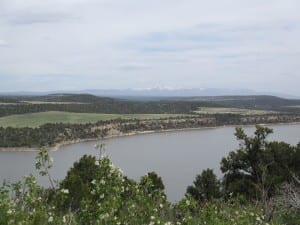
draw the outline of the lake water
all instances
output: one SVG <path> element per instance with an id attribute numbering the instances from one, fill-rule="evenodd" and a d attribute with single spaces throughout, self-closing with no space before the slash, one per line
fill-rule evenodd
<path id="1" fill-rule="evenodd" d="M 196 175 L 200 173 L 203 169 L 210 168 L 214 169 L 216 174 L 221 175 L 219 168 L 220 162 L 222 157 L 227 155 L 229 151 L 238 149 L 238 142 L 234 135 L 234 126 L 226 126 L 228 127 L 211 128 L 196 130 L 155 133 L 124 137 L 82 143 L 65 146 L 58 151 L 49 153 L 54 159 L 54 165 L 51 171 L 53 178 L 57 179 L 61 179 L 65 177 L 67 171 L 73 164 L 77 160 L 85 154 L 91 154 L 97 156 L 99 152 L 94 149 L 95 143 L 105 143 L 106 147 L 106 153 L 114 164 L 122 169 L 127 176 L 137 180 L 148 172 L 155 171 L 158 175 L 162 177 L 166 188 L 166 193 L 170 201 L 176 201 L 182 198 L 186 190 L 186 187 L 192 183 Z M 36 152 L 0 152 L 0 181 L 7 179 L 11 181 L 20 180 L 24 175 L 32 173 L 35 174 L 34 167 Z M 290 124 L 288 125 L 268 125 L 274 129 L 274 134 L 270 135 L 270 140 L 285 141 L 295 146 L 300 140 L 300 124 Z M 248 135 L 252 134 L 254 130 L 253 126 L 244 127 Z M 39 182 L 46 186 L 49 183 L 46 178 L 39 178 Z"/>

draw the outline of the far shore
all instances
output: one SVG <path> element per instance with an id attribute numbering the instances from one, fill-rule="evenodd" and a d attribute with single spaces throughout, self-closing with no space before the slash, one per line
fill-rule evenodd
<path id="1" fill-rule="evenodd" d="M 109 135 L 105 137 L 101 138 L 95 138 L 81 139 L 69 141 L 65 141 L 60 143 L 55 144 L 55 146 L 46 147 L 46 150 L 51 151 L 56 151 L 60 149 L 61 147 L 74 144 L 86 142 L 99 141 L 107 139 L 117 138 L 122 137 L 138 135 L 154 133 L 171 132 L 177 131 L 198 130 L 212 128 L 217 128 L 217 126 L 212 127 L 208 127 L 190 128 L 175 129 L 159 130 L 139 131 L 132 132 L 126 133 L 121 133 L 113 135 Z M 6 147 L 0 147 L 0 152 L 30 152 L 38 151 L 40 150 L 35 147 L 10 147 L 4 148 Z M 220 126 L 218 126 L 218 127 L 222 127 Z"/>
<path id="2" fill-rule="evenodd" d="M 79 143 L 95 141 L 99 141 L 107 139 L 123 137 L 130 136 L 147 134 L 156 133 L 173 132 L 180 131 L 199 130 L 210 129 L 214 129 L 222 127 L 235 127 L 240 126 L 244 127 L 255 126 L 256 124 L 247 124 L 243 125 L 241 124 L 238 124 L 234 125 L 228 125 L 210 126 L 206 126 L 194 128 L 169 129 L 164 130 L 160 130 L 138 131 L 133 131 L 128 133 L 124 133 L 120 132 L 116 134 L 107 136 L 102 138 L 95 138 L 81 139 L 69 141 L 65 141 L 60 143 L 57 143 L 53 146 L 46 147 L 47 152 L 48 151 L 58 151 L 61 147 L 65 146 Z M 35 147 L 0 147 L 0 152 L 35 152 L 39 151 L 39 148 Z M 257 124 L 259 125 L 289 125 L 300 124 L 300 122 L 289 122 L 287 123 L 275 123 Z"/>

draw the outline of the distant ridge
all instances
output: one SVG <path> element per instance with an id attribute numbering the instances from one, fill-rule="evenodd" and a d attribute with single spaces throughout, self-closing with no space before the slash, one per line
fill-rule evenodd
<path id="1" fill-rule="evenodd" d="M 178 89 L 156 88 L 150 89 L 96 89 L 74 90 L 59 90 L 55 91 L 35 92 L 31 91 L 9 92 L 0 92 L 0 96 L 37 96 L 53 94 L 91 94 L 97 96 L 124 98 L 155 97 L 187 97 L 220 96 L 239 96 L 262 95 L 268 95 L 286 98 L 300 99 L 300 96 L 293 96 L 286 94 L 282 93 L 264 92 L 259 92 L 247 89 L 226 89 L 210 88 L 202 89 L 198 88 L 186 89 Z"/>
<path id="2" fill-rule="evenodd" d="M 286 98 L 299 98 L 299 97 L 286 94 L 282 93 L 264 92 L 257 92 L 252 90 L 246 89 L 223 89 L 213 88 L 199 89 L 195 88 L 191 89 L 172 89 L 154 88 L 152 89 L 119 89 L 97 90 L 88 89 L 81 92 L 84 93 L 88 93 L 100 96 L 112 96 L 110 97 L 126 96 L 157 97 L 177 97 L 208 96 L 238 96 L 261 95 L 268 95 L 281 97 Z"/>

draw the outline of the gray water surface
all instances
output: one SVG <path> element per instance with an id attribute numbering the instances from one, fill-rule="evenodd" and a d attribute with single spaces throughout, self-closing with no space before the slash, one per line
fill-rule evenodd
<path id="1" fill-rule="evenodd" d="M 147 134 L 109 139 L 101 141 L 96 141 L 74 144 L 62 147 L 59 151 L 49 153 L 54 159 L 54 165 L 51 171 L 53 178 L 60 180 L 64 178 L 68 169 L 73 165 L 73 163 L 85 154 L 89 154 L 98 156 L 98 152 L 94 148 L 95 143 L 105 143 L 106 147 L 106 153 L 114 164 L 122 169 L 125 175 L 136 180 L 150 171 L 155 171 L 158 175 L 162 177 L 166 188 L 166 193 L 170 201 L 177 201 L 183 197 L 187 186 L 192 183 L 196 175 L 200 173 L 203 169 L 210 168 L 214 169 L 216 174 L 221 175 L 219 168 L 221 158 L 227 155 L 229 151 L 238 149 L 238 142 L 234 135 L 234 126 L 228 126 L 226 127 L 212 128 L 197 130 L 167 132 Z M 36 152 L 0 152 L 0 181 L 7 179 L 11 181 L 20 180 L 24 175 L 32 173 L 36 174 L 34 167 Z M 270 135 L 270 140 L 285 141 L 295 146 L 300 140 L 300 124 L 290 124 L 288 125 L 268 125 L 274 129 L 274 134 Z M 249 135 L 253 133 L 255 127 L 251 126 L 244 129 Z M 48 185 L 49 183 L 46 178 L 39 178 L 39 182 L 44 185 Z"/>

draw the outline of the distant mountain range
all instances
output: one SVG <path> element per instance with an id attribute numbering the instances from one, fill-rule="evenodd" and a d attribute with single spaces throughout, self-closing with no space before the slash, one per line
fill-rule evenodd
<path id="1" fill-rule="evenodd" d="M 50 94 L 61 93 L 69 93 L 80 94 L 84 93 L 99 96 L 130 98 L 144 98 L 171 97 L 180 97 L 203 96 L 226 96 L 261 95 L 269 95 L 281 97 L 286 98 L 295 98 L 299 99 L 299 96 L 293 96 L 286 94 L 282 93 L 264 92 L 259 92 L 247 89 L 223 89 L 213 88 L 199 89 L 195 88 L 191 89 L 172 89 L 156 88 L 151 89 L 96 89 L 76 90 L 72 90 L 68 91 L 64 90 L 51 91 L 39 92 L 30 92 L 26 91 L 16 92 L 0 92 L 0 95 L 19 96 L 23 95 L 34 96 L 46 95 Z"/>

